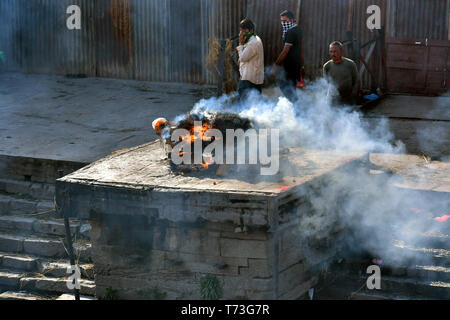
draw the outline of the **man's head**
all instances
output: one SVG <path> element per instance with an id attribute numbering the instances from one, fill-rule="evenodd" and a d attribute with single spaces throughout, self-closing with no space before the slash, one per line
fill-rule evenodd
<path id="1" fill-rule="evenodd" d="M 247 18 L 240 22 L 240 30 L 245 33 L 250 34 L 254 33 L 255 27 L 254 23 L 249 19 Z"/>
<path id="2" fill-rule="evenodd" d="M 329 47 L 329 54 L 334 63 L 341 63 L 342 61 L 343 48 L 343 44 L 342 43 L 338 41 L 335 41 L 331 43 Z"/>
<path id="3" fill-rule="evenodd" d="M 294 14 L 290 11 L 288 10 L 286 10 L 280 13 L 280 20 L 283 22 L 294 22 L 295 20 Z"/>

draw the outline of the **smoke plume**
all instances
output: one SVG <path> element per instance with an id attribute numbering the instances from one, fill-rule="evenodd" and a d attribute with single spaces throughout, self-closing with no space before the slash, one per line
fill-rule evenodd
<path id="1" fill-rule="evenodd" d="M 306 254 L 315 255 L 314 244 L 330 238 L 338 224 L 344 231 L 339 240 L 344 249 L 341 253 L 343 257 L 354 253 L 371 255 L 391 264 L 419 262 L 416 258 L 417 250 L 398 250 L 404 246 L 414 246 L 422 236 L 435 230 L 436 224 L 435 215 L 443 215 L 450 204 L 439 193 L 425 192 L 399 188 L 400 177 L 369 163 L 365 166 L 331 174 L 316 187 L 304 190 L 300 196 L 309 198 L 310 208 L 309 213 L 300 213 L 302 217 L 300 227 L 296 231 L 306 239 L 304 247 Z M 406 151 L 402 141 L 395 141 L 393 135 L 390 131 L 387 119 L 373 119 L 365 118 L 362 113 L 349 106 L 336 107 L 329 104 L 326 94 L 330 84 L 322 79 L 308 85 L 307 89 L 299 92 L 299 101 L 295 105 L 285 98 L 275 94 L 270 96 L 251 95 L 247 100 L 232 104 L 233 96 L 225 96 L 201 100 L 194 106 L 192 113 L 205 115 L 216 112 L 232 112 L 248 118 L 259 128 L 278 128 L 280 132 L 280 147 L 301 147 L 314 149 L 335 150 L 350 152 L 364 152 L 371 156 L 375 154 L 400 155 Z M 421 258 L 420 263 L 429 263 Z M 421 241 L 420 246 L 428 246 Z"/>

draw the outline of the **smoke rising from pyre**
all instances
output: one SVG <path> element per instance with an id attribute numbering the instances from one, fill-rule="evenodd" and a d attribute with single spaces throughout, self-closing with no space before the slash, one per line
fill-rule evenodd
<path id="1" fill-rule="evenodd" d="M 449 208 L 449 201 L 437 193 L 398 188 L 401 178 L 388 172 L 373 175 L 372 170 L 379 169 L 368 161 L 366 167 L 332 174 L 316 188 L 306 191 L 301 195 L 309 199 L 312 214 L 303 214 L 301 226 L 296 232 L 303 234 L 306 239 L 304 249 L 306 254 L 317 254 L 311 247 L 315 239 L 319 241 L 326 240 L 337 223 L 346 230 L 339 240 L 345 249 L 340 253 L 344 257 L 350 253 L 367 254 L 395 264 L 419 262 L 415 260 L 416 249 L 398 251 L 402 245 L 414 245 L 417 237 L 425 233 L 433 232 L 437 222 L 435 217 L 446 213 L 443 208 Z M 280 148 L 299 147 L 350 152 L 365 152 L 371 156 L 375 154 L 400 155 L 404 153 L 405 147 L 401 141 L 395 141 L 387 119 L 369 119 L 364 117 L 362 113 L 350 107 L 336 107 L 329 104 L 326 94 L 330 84 L 322 79 L 308 85 L 307 89 L 299 92 L 299 102 L 294 105 L 284 97 L 251 95 L 246 101 L 231 103 L 235 97 L 231 95 L 201 100 L 193 108 L 191 113 L 204 116 L 219 112 L 234 113 L 242 117 L 250 119 L 256 128 L 276 128 L 280 130 Z M 282 174 L 291 175 L 291 167 L 282 167 Z M 428 263 L 422 259 L 420 263 Z"/>

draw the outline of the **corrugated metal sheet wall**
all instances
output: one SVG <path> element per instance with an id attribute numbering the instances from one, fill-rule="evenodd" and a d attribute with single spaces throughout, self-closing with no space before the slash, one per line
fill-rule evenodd
<path id="1" fill-rule="evenodd" d="M 6 9 L 9 25 L 2 20 L 2 36 L 0 40 L 0 48 L 5 48 L 8 64 L 8 69 L 32 73 L 54 73 L 58 74 L 83 73 L 91 76 L 95 76 L 95 32 L 91 23 L 93 15 L 93 8 L 90 0 L 38 0 L 34 1 L 18 0 L 1 0 L 2 15 Z M 84 8 L 82 30 L 71 31 L 66 28 L 66 8 L 74 3 Z M 9 27 L 3 29 L 5 25 Z"/>
<path id="2" fill-rule="evenodd" d="M 449 35 L 449 20 L 450 2 L 447 0 L 391 0 L 391 6 L 390 22 L 391 26 L 390 35 L 396 38 L 427 38 L 433 40 L 450 40 Z"/>
<path id="3" fill-rule="evenodd" d="M 264 47 L 265 61 L 266 65 L 273 64 L 280 53 L 282 49 L 282 28 L 280 22 L 280 13 L 285 10 L 289 10 L 297 14 L 297 9 L 301 1 L 297 0 L 281 0 L 277 1 L 269 0 L 247 0 L 247 16 L 255 23 L 258 35 L 261 37 Z"/>
<path id="4" fill-rule="evenodd" d="M 299 23 L 304 33 L 305 57 L 308 76 L 320 75 L 322 64 L 328 60 L 328 44 L 333 40 L 345 40 L 351 0 L 149 0 L 0 0 L 0 16 L 6 29 L 0 35 L 0 50 L 5 51 L 9 69 L 27 72 L 68 74 L 86 74 L 90 76 L 115 77 L 156 81 L 201 82 L 215 83 L 214 77 L 205 70 L 205 58 L 208 52 L 208 40 L 231 37 L 238 34 L 240 20 L 246 16 L 254 20 L 265 47 L 265 58 L 267 66 L 274 62 L 282 47 L 279 14 L 285 8 L 300 14 Z M 367 6 L 377 4 L 382 8 L 383 23 L 395 37 L 426 37 L 444 40 L 448 39 L 449 0 L 445 0 L 354 0 L 353 34 L 363 44 L 375 35 L 366 28 Z M 66 29 L 67 7 L 73 4 L 80 6 L 82 13 L 82 30 L 70 30 Z M 370 84 L 370 79 L 365 75 L 364 84 Z"/>

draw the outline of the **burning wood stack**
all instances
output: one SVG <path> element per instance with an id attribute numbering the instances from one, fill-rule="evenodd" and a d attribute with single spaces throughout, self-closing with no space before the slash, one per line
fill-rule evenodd
<path id="1" fill-rule="evenodd" d="M 164 118 L 158 118 L 153 121 L 152 126 L 160 138 L 161 146 L 165 152 L 167 159 L 171 159 L 172 151 L 181 143 L 193 145 L 197 141 L 201 141 L 201 150 L 203 150 L 218 138 L 213 136 L 208 135 L 208 130 L 212 129 L 219 130 L 226 141 L 226 129 L 238 130 L 237 129 L 247 130 L 253 127 L 251 121 L 236 114 L 226 113 L 217 113 L 208 116 L 193 114 L 189 114 L 184 118 L 178 121 L 170 122 Z M 174 171 L 181 171 L 185 172 L 203 170 L 212 167 L 219 167 L 218 174 L 223 171 L 224 167 L 214 163 L 213 154 L 202 153 L 201 158 L 201 163 L 195 162 L 195 155 L 191 147 L 192 152 L 180 151 L 179 156 L 191 161 L 184 161 L 183 164 L 175 164 L 171 160 L 171 166 Z M 174 132 L 179 129 L 184 130 L 185 134 L 175 136 Z M 227 145 L 225 140 L 222 145 Z"/>

